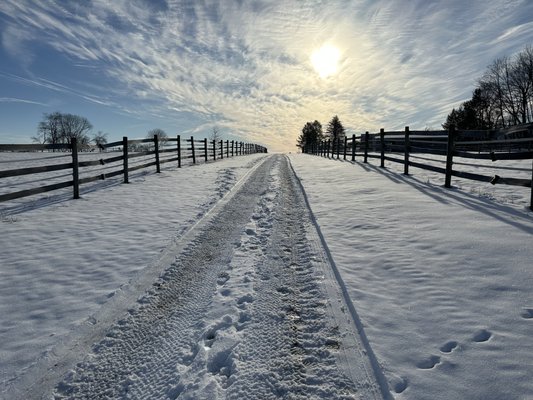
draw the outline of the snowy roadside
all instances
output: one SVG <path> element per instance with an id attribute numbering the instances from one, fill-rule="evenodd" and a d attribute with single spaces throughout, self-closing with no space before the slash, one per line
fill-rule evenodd
<path id="1" fill-rule="evenodd" d="M 211 208 L 258 162 L 266 156 L 258 155 L 226 159 L 213 163 L 180 169 L 165 170 L 160 174 L 139 175 L 128 185 L 118 185 L 99 190 L 82 193 L 82 199 L 74 201 L 67 199 L 46 205 L 28 199 L 24 205 L 16 207 L 27 210 L 13 215 L 1 207 L 0 266 L 0 394 L 37 361 L 48 356 L 49 351 L 117 294 L 127 283 L 160 257 L 163 250 L 184 234 Z"/>
<path id="2" fill-rule="evenodd" d="M 533 394 L 533 365 L 530 361 L 533 345 L 531 338 L 533 315 L 533 247 L 533 213 L 527 211 L 529 189 L 517 188 L 511 193 L 509 189 L 454 179 L 455 190 L 444 190 L 439 176 L 414 168 L 410 177 L 401 176 L 400 167 L 388 164 L 387 170 L 371 165 L 338 161 L 305 155 L 290 155 L 291 162 L 306 190 L 312 209 L 373 349 L 383 368 L 393 394 L 399 399 L 444 399 L 457 398 L 480 399 L 524 399 Z"/>

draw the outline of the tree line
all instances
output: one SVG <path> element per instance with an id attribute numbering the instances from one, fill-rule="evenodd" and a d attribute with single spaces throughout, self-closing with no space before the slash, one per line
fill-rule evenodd
<path id="1" fill-rule="evenodd" d="M 337 115 L 335 115 L 327 124 L 325 133 L 323 132 L 322 125 L 319 121 L 307 122 L 302 129 L 302 131 L 297 140 L 297 145 L 303 152 L 306 147 L 315 145 L 321 141 L 326 140 L 330 140 L 335 143 L 338 138 L 344 144 L 345 129 Z"/>
<path id="2" fill-rule="evenodd" d="M 91 143 L 102 150 L 107 141 L 107 133 L 99 131 L 91 136 L 93 125 L 89 122 L 87 118 L 77 115 L 66 113 L 55 112 L 51 113 L 45 113 L 37 128 L 37 134 L 31 138 L 34 143 L 45 144 L 71 144 L 73 138 L 76 138 L 79 148 L 83 150 L 91 147 Z M 169 137 L 163 129 L 155 128 L 147 132 L 146 138 L 153 138 L 156 134 L 163 145 Z"/>
<path id="3" fill-rule="evenodd" d="M 479 80 L 470 100 L 462 103 L 457 109 L 453 109 L 442 126 L 447 130 L 452 123 L 459 129 L 478 129 L 483 130 L 508 127 L 514 125 L 533 122 L 533 46 L 528 46 L 513 57 L 501 57 L 492 62 Z"/>

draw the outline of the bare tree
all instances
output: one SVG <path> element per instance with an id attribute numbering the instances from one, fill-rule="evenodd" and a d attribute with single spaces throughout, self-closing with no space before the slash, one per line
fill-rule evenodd
<path id="1" fill-rule="evenodd" d="M 168 136 L 166 132 L 162 129 L 158 128 L 154 128 L 156 129 L 151 129 L 147 134 L 146 138 L 153 138 L 157 135 L 159 142 L 161 146 L 167 145 L 166 144 L 168 140 Z"/>
<path id="2" fill-rule="evenodd" d="M 105 150 L 104 149 L 104 145 L 107 144 L 107 133 L 103 133 L 102 131 L 98 131 L 98 133 L 94 135 L 92 140 L 99 149 L 101 151 Z"/>
<path id="3" fill-rule="evenodd" d="M 472 126 L 467 120 L 472 120 L 471 110 L 475 112 L 476 128 L 464 128 L 468 129 L 489 129 L 493 127 L 504 127 L 533 121 L 533 47 L 529 46 L 513 57 L 504 57 L 496 59 L 487 69 L 482 77 L 478 82 L 478 87 L 474 90 L 472 99 L 464 103 L 459 109 L 455 110 L 449 115 L 445 124 L 462 120 L 467 122 L 464 126 Z"/>
<path id="4" fill-rule="evenodd" d="M 78 142 L 78 145 L 84 146 L 88 146 L 90 139 L 88 135 L 93 126 L 85 117 L 83 117 L 71 114 L 63 114 L 60 120 L 61 128 L 61 137 L 63 143 L 71 143 L 72 139 L 76 138 Z"/>
<path id="5" fill-rule="evenodd" d="M 222 136 L 218 128 L 217 127 L 213 127 L 212 130 L 212 132 L 209 139 L 210 139 L 211 143 L 212 141 L 219 142 L 222 138 Z"/>
<path id="6" fill-rule="evenodd" d="M 37 131 L 37 135 L 33 138 L 38 140 L 37 141 L 41 143 L 56 144 L 60 143 L 61 133 L 61 120 L 62 114 L 58 112 L 55 112 L 50 114 L 43 114 L 43 119 L 38 125 Z"/>
<path id="7" fill-rule="evenodd" d="M 526 47 L 523 51 L 518 54 L 514 62 L 510 78 L 515 95 L 519 120 L 522 124 L 530 121 L 530 115 L 531 115 L 529 106 L 532 95 L 533 75 L 533 51 L 530 47 Z"/>
<path id="8" fill-rule="evenodd" d="M 71 114 L 64 114 L 59 112 L 55 112 L 50 114 L 44 114 L 43 119 L 38 125 L 36 136 L 32 137 L 33 140 L 40 143 L 57 144 L 66 144 L 71 143 L 72 138 L 77 138 L 79 146 L 87 146 L 90 140 L 88 134 L 92 128 L 92 124 L 84 117 Z"/>

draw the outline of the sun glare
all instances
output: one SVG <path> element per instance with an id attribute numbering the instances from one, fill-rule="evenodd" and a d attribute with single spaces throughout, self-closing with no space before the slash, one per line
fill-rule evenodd
<path id="1" fill-rule="evenodd" d="M 325 44 L 320 48 L 314 51 L 311 56 L 311 62 L 314 68 L 321 78 L 326 78 L 336 73 L 337 71 L 337 65 L 339 61 L 340 57 L 340 52 L 338 48 L 329 44 Z"/>

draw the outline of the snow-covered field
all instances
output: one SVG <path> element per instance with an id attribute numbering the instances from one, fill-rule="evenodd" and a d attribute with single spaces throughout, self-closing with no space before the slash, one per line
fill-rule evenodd
<path id="1" fill-rule="evenodd" d="M 311 207 L 340 271 L 352 301 L 364 325 L 368 338 L 397 399 L 528 399 L 533 397 L 533 252 L 533 212 L 528 210 L 530 188 L 496 186 L 453 178 L 451 191 L 443 187 L 443 176 L 419 169 L 411 169 L 412 176 L 404 177 L 401 164 L 386 163 L 387 169 L 379 168 L 379 160 L 373 160 L 368 164 L 334 161 L 306 155 L 295 155 L 290 158 L 305 188 Z M 531 160 L 483 165 L 520 168 L 524 171 L 483 170 L 488 176 L 492 173 L 514 177 L 531 177 Z M 480 167 L 457 165 L 457 169 L 480 172 Z"/>
<path id="2" fill-rule="evenodd" d="M 68 152 L 0 152 L 0 171 L 67 164 L 72 163 L 72 155 Z M 45 172 L 34 174 L 3 178 L 0 181 L 0 194 L 9 193 L 72 180 L 72 168 L 67 168 L 62 170 Z M 108 162 L 108 160 L 122 156 L 122 151 L 109 151 L 103 152 L 78 152 L 78 161 L 82 163 L 88 161 L 100 161 L 101 165 L 79 167 L 79 179 L 109 174 L 122 169 L 122 160 Z M 120 181 L 121 176 L 81 185 L 84 191 L 88 191 L 115 184 Z M 154 155 L 147 155 L 139 156 L 134 152 L 130 152 L 129 168 L 155 161 Z M 177 166 L 177 161 L 165 162 L 176 157 L 176 152 L 160 153 L 161 169 L 168 169 Z M 63 198 L 62 194 L 72 194 L 72 187 L 58 191 L 48 192 L 47 198 Z M 155 171 L 156 166 L 153 166 L 129 173 L 133 176 L 137 176 Z M 192 165 L 192 161 L 183 154 L 182 166 Z M 199 157 L 198 162 L 203 162 L 203 158 Z M 27 205 L 27 200 L 21 203 Z"/>
<path id="3" fill-rule="evenodd" d="M 354 392 L 341 376 L 349 375 L 361 380 L 357 392 L 367 399 L 378 391 L 380 377 L 354 372 L 362 357 L 349 356 L 358 349 L 370 357 L 361 368 L 371 372 L 374 354 L 395 399 L 525 399 L 533 396 L 533 340 L 533 246 L 533 213 L 528 210 L 530 189 L 490 185 L 454 179 L 451 191 L 442 188 L 443 176 L 413 168 L 409 177 L 400 175 L 401 165 L 389 164 L 386 171 L 373 164 L 354 163 L 293 154 L 289 157 L 305 191 L 321 235 L 327 244 L 326 259 L 313 237 L 312 217 L 305 231 L 311 248 L 288 247 L 288 254 L 300 252 L 318 265 L 314 274 L 325 287 L 306 279 L 288 282 L 276 275 L 274 287 L 267 283 L 265 266 L 282 247 L 271 236 L 272 232 L 284 233 L 290 226 L 274 231 L 272 204 L 285 204 L 284 209 L 290 209 L 290 200 L 280 201 L 283 186 L 273 171 L 248 221 L 228 237 L 235 246 L 233 261 L 221 265 L 213 284 L 217 286 L 208 314 L 193 313 L 187 317 L 192 326 L 189 333 L 203 330 L 195 324 L 204 324 L 203 347 L 191 349 L 186 342 L 170 343 L 178 355 L 170 361 L 181 378 L 180 383 L 161 372 L 157 384 L 168 386 L 167 397 L 193 398 L 195 394 L 209 398 L 236 397 L 252 388 L 251 379 L 270 381 L 288 366 L 275 348 L 284 348 L 269 331 L 263 338 L 260 328 L 296 319 L 303 332 L 303 349 L 325 346 L 323 367 L 316 354 L 303 361 L 304 371 L 316 371 L 314 397 L 345 397 Z M 0 204 L 1 221 L 0 252 L 0 397 L 16 392 L 18 388 L 79 361 L 77 351 L 93 339 L 96 344 L 118 315 L 138 303 L 150 308 L 158 291 L 142 295 L 173 264 L 176 254 L 187 254 L 187 243 L 199 243 L 192 232 L 208 231 L 210 219 L 222 215 L 231 198 L 268 156 L 254 154 L 186 168 L 166 168 L 162 174 L 138 174 L 129 185 L 114 184 L 82 191 L 82 200 L 70 201 L 68 192 Z M 303 302 L 297 307 L 313 307 L 297 289 L 299 284 L 331 297 L 323 303 L 332 319 L 313 326 L 314 317 L 304 318 L 289 307 L 281 310 L 263 309 L 287 304 L 258 301 L 272 292 Z M 92 356 L 54 391 L 56 398 L 68 397 L 96 375 L 91 360 L 110 360 L 104 351 Z M 338 310 L 350 310 L 354 321 L 365 326 L 360 342 L 351 342 Z M 519 171 L 494 172 L 502 176 L 531 178 L 531 161 L 503 164 Z M 272 383 L 281 398 L 293 389 L 301 392 L 312 383 L 290 378 L 282 386 Z M 138 398 L 149 398 L 142 374 L 124 377 Z M 280 359 L 277 372 L 262 370 L 261 359 L 265 352 Z M 333 383 L 345 386 L 339 393 L 318 377 L 327 369 Z M 278 312 L 285 316 L 248 326 L 247 322 Z M 345 329 L 340 336 L 329 329 L 336 323 Z M 470 170 L 491 175 L 475 166 L 460 166 Z M 331 349 L 344 349 L 344 358 Z M 208 334 L 218 332 L 218 342 Z M 271 347 L 263 344 L 271 336 Z M 244 374 L 240 363 L 250 369 Z M 253 351 L 253 343 L 263 351 Z"/>

